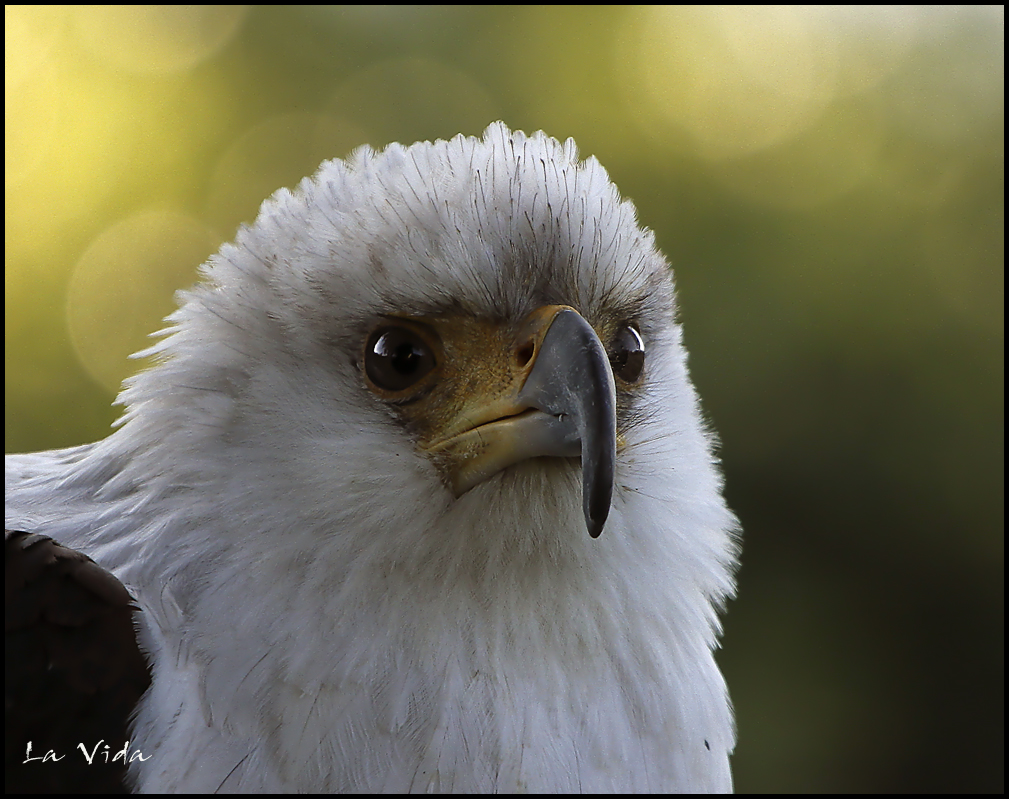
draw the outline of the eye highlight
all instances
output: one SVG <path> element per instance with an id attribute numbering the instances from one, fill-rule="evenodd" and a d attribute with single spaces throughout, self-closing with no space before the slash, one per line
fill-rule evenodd
<path id="1" fill-rule="evenodd" d="M 636 383 L 640 377 L 643 369 L 645 354 L 643 341 L 640 334 L 634 326 L 626 325 L 615 336 L 609 358 L 615 376 L 628 383 Z"/>
<path id="2" fill-rule="evenodd" d="M 407 325 L 382 325 L 371 334 L 365 347 L 364 360 L 365 373 L 372 386 L 384 392 L 401 393 L 413 387 L 436 368 L 437 361 L 433 347 L 420 332 Z"/>

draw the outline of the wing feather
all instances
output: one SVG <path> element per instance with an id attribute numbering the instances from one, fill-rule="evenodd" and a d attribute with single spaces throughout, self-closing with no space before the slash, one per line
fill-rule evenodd
<path id="1" fill-rule="evenodd" d="M 5 530 L 5 791 L 9 792 L 126 792 L 126 764 L 112 759 L 129 739 L 129 720 L 139 700 L 151 683 L 150 670 L 138 644 L 133 619 L 136 607 L 131 596 L 119 580 L 88 557 L 45 536 Z M 26 761 L 29 741 L 32 758 L 45 758 L 50 749 L 59 759 Z M 83 743 L 94 759 L 90 765 L 78 746 Z"/>

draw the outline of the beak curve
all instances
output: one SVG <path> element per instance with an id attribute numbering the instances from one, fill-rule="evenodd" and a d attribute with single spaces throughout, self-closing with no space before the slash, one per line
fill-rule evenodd
<path id="1" fill-rule="evenodd" d="M 519 393 L 519 400 L 553 417 L 565 436 L 565 448 L 573 454 L 576 447 L 581 458 L 584 515 L 589 534 L 594 538 L 599 536 L 609 512 L 615 468 L 616 437 L 615 386 L 611 367 L 604 348 L 594 330 L 582 316 L 572 309 L 563 308 L 556 313 L 541 343 L 534 366 Z"/>
<path id="2" fill-rule="evenodd" d="M 599 537 L 609 513 L 615 469 L 616 445 L 616 400 L 614 379 L 606 351 L 591 325 L 575 310 L 567 306 L 547 306 L 532 312 L 523 325 L 516 348 L 521 366 L 511 390 L 503 396 L 475 400 L 466 413 L 466 429 L 428 447 L 430 452 L 447 460 L 450 482 L 457 497 L 508 466 L 531 457 L 581 457 L 583 514 L 591 537 Z"/>

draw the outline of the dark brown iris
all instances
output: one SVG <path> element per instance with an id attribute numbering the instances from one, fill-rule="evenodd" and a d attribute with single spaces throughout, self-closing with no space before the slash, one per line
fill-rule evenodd
<path id="1" fill-rule="evenodd" d="M 615 375 L 627 383 L 635 383 L 640 377 L 643 369 L 645 354 L 643 342 L 639 332 L 631 325 L 622 327 L 615 337 L 610 352 L 610 362 Z"/>
<path id="2" fill-rule="evenodd" d="M 419 333 L 407 327 L 395 326 L 384 326 L 374 331 L 368 341 L 365 352 L 365 370 L 368 378 L 377 388 L 390 392 L 402 392 L 414 386 L 435 368 L 436 360 L 433 350 Z"/>

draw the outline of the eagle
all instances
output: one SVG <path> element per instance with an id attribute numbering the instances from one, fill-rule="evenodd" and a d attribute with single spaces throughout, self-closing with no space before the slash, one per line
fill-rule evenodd
<path id="1" fill-rule="evenodd" d="M 125 770 L 125 788 L 147 792 L 547 792 L 730 791 L 734 722 L 725 683 L 714 658 L 725 601 L 733 595 L 739 524 L 724 502 L 715 446 L 689 378 L 670 265 L 596 159 L 581 159 L 575 144 L 492 124 L 483 135 L 357 151 L 265 201 L 255 221 L 210 259 L 147 355 L 154 365 L 126 381 L 117 402 L 126 409 L 107 439 L 70 449 L 6 456 L 7 740 L 25 784 L 40 784 L 62 764 L 78 761 L 77 791 L 104 761 Z M 62 727 L 65 741 L 54 743 L 40 718 Z"/>

